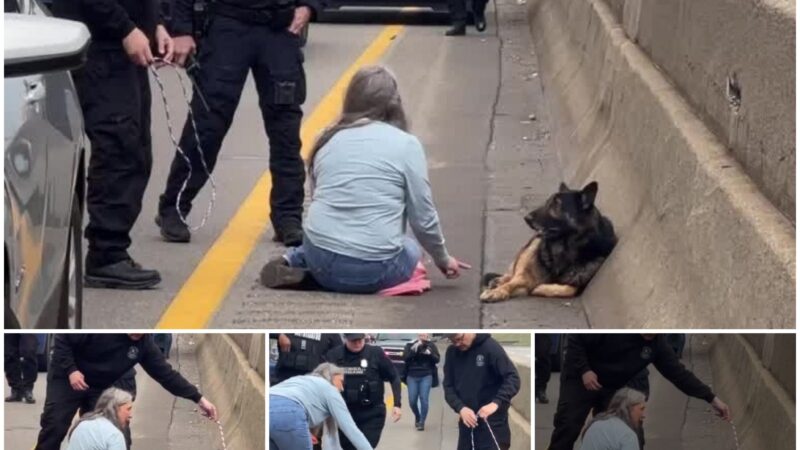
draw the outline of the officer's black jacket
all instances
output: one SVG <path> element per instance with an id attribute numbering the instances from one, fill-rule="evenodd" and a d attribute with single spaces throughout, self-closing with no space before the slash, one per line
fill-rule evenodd
<path id="1" fill-rule="evenodd" d="M 476 412 L 482 407 L 492 402 L 496 403 L 499 407 L 496 413 L 490 417 L 497 420 L 505 418 L 512 398 L 517 394 L 520 388 L 520 378 L 516 368 L 502 347 L 488 334 L 477 334 L 471 347 L 465 351 L 461 351 L 453 345 L 449 346 L 445 354 L 443 387 L 446 401 L 454 411 L 459 412 L 465 406 Z"/>
<path id="2" fill-rule="evenodd" d="M 311 21 L 315 18 L 321 10 L 323 6 L 322 0 L 214 0 L 245 9 L 261 10 L 262 9 L 272 9 L 286 5 L 291 5 L 295 7 L 306 6 L 310 8 L 312 16 Z M 189 35 L 193 34 L 193 19 L 194 4 L 197 0 L 173 0 L 173 19 L 171 26 L 170 33 L 174 36 Z M 210 0 L 203 0 L 207 2 Z"/>
<path id="3" fill-rule="evenodd" d="M 54 16 L 82 22 L 86 25 L 90 32 L 93 45 L 107 47 L 117 47 L 121 48 L 123 39 L 137 26 L 153 41 L 156 25 L 161 22 L 158 0 L 53 0 L 52 11 Z"/>
<path id="4" fill-rule="evenodd" d="M 302 354 L 307 358 L 309 366 L 304 368 L 301 373 L 307 373 L 311 371 L 319 364 L 325 361 L 326 354 L 332 349 L 342 345 L 343 343 L 340 335 L 333 333 L 283 333 L 289 338 L 291 345 L 289 352 L 284 352 L 279 345 L 278 349 L 279 353 L 277 364 L 278 369 L 301 370 L 292 363 L 297 361 L 296 355 Z M 271 334 L 269 334 L 270 339 L 278 339 L 280 334 Z"/>
<path id="5" fill-rule="evenodd" d="M 649 341 L 639 334 L 572 334 L 568 336 L 566 357 L 564 363 L 564 376 L 580 378 L 586 372 L 591 370 L 597 374 L 599 383 L 605 388 L 615 390 L 623 387 L 640 372 L 652 363 L 660 373 L 686 395 L 703 399 L 710 402 L 715 396 L 710 388 L 702 382 L 680 362 L 672 349 L 667 342 L 665 335 L 657 335 L 653 340 Z"/>
<path id="6" fill-rule="evenodd" d="M 394 407 L 401 407 L 402 398 L 401 383 L 398 373 L 391 361 L 385 354 L 381 348 L 370 345 L 365 345 L 361 352 L 354 353 L 347 349 L 346 345 L 342 345 L 329 351 L 325 357 L 326 361 L 337 365 L 344 368 L 356 368 L 360 366 L 362 360 L 373 361 L 377 361 L 377 371 L 380 377 L 381 381 L 390 383 L 393 395 Z M 346 372 L 345 377 L 345 385 L 347 389 L 348 375 Z"/>
<path id="7" fill-rule="evenodd" d="M 174 370 L 154 343 L 151 335 L 146 335 L 137 341 L 132 339 L 126 334 L 56 334 L 54 340 L 54 345 L 50 369 L 55 377 L 67 377 L 76 370 L 82 372 L 85 381 L 91 388 L 104 389 L 110 386 L 138 364 L 156 381 L 173 395 L 197 401 L 202 397 L 197 388 L 186 380 L 181 374 Z"/>

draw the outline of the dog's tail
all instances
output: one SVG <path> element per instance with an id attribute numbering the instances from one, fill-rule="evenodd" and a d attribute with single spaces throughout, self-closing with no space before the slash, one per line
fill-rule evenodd
<path id="1" fill-rule="evenodd" d="M 494 273 L 488 273 L 484 274 L 481 280 L 481 287 L 484 288 L 488 287 L 492 281 L 502 276 L 502 274 Z"/>

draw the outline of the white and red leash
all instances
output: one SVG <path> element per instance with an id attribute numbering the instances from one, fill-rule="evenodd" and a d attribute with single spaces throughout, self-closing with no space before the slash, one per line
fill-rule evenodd
<path id="1" fill-rule="evenodd" d="M 179 218 L 192 231 L 196 231 L 204 226 L 211 214 L 216 198 L 216 184 L 207 165 L 191 105 L 191 99 L 186 89 L 186 85 L 177 65 L 157 58 L 155 63 L 173 68 L 179 80 L 184 98 L 188 107 L 188 115 L 191 122 L 201 163 L 211 185 L 211 196 L 205 213 L 198 226 L 194 227 L 189 224 L 186 217 L 180 209 L 181 199 L 184 192 L 193 173 L 191 160 L 181 147 L 175 136 L 173 129 L 170 110 L 166 95 L 166 90 L 154 64 L 149 66 L 150 71 L 159 86 L 162 100 L 164 106 L 168 131 L 173 145 L 188 166 L 188 174 L 178 193 L 175 207 Z M 200 99 L 208 109 L 208 105 L 199 90 L 198 86 L 194 84 L 193 80 L 189 77 Z"/>

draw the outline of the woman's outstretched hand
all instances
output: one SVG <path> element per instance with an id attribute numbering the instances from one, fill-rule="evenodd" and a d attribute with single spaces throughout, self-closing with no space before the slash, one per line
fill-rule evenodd
<path id="1" fill-rule="evenodd" d="M 448 263 L 446 267 L 440 267 L 441 272 L 449 279 L 454 279 L 458 278 L 461 274 L 461 269 L 470 269 L 473 267 L 471 265 L 464 262 L 460 261 L 453 257 L 450 257 Z"/>

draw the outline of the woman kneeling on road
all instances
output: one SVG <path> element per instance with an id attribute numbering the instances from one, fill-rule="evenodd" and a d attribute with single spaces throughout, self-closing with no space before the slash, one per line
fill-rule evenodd
<path id="1" fill-rule="evenodd" d="M 612 398 L 606 411 L 595 416 L 588 424 L 584 430 L 580 450 L 640 450 L 639 436 L 645 415 L 646 396 L 642 392 L 628 388 L 623 388 L 616 392 Z"/>
<path id="2" fill-rule="evenodd" d="M 270 450 L 312 450 L 312 440 L 310 429 L 324 425 L 323 448 L 341 448 L 337 427 L 341 427 L 342 432 L 358 450 L 372 450 L 372 446 L 354 422 L 341 394 L 344 383 L 344 369 L 329 363 L 322 363 L 311 374 L 292 377 L 269 388 L 270 398 L 269 408 L 270 418 Z"/>
<path id="3" fill-rule="evenodd" d="M 422 255 L 419 245 L 406 234 L 406 221 L 424 249 L 430 254 L 438 268 L 449 278 L 458 278 L 461 269 L 470 267 L 448 255 L 431 192 L 424 150 L 417 138 L 407 132 L 408 126 L 395 78 L 383 67 L 373 66 L 359 70 L 348 85 L 340 118 L 322 134 L 313 148 L 309 168 L 312 185 L 312 198 L 304 228 L 303 245 L 291 249 L 283 256 L 267 263 L 261 271 L 261 283 L 270 288 L 302 288 L 308 274 L 324 289 L 337 292 L 354 293 L 375 293 L 410 280 Z"/>
<path id="4" fill-rule="evenodd" d="M 132 415 L 131 411 L 133 399 L 132 394 L 117 388 L 109 388 L 104 391 L 98 399 L 94 410 L 82 416 L 70 432 L 68 450 L 126 450 L 126 442 L 123 432 L 129 425 Z"/>

